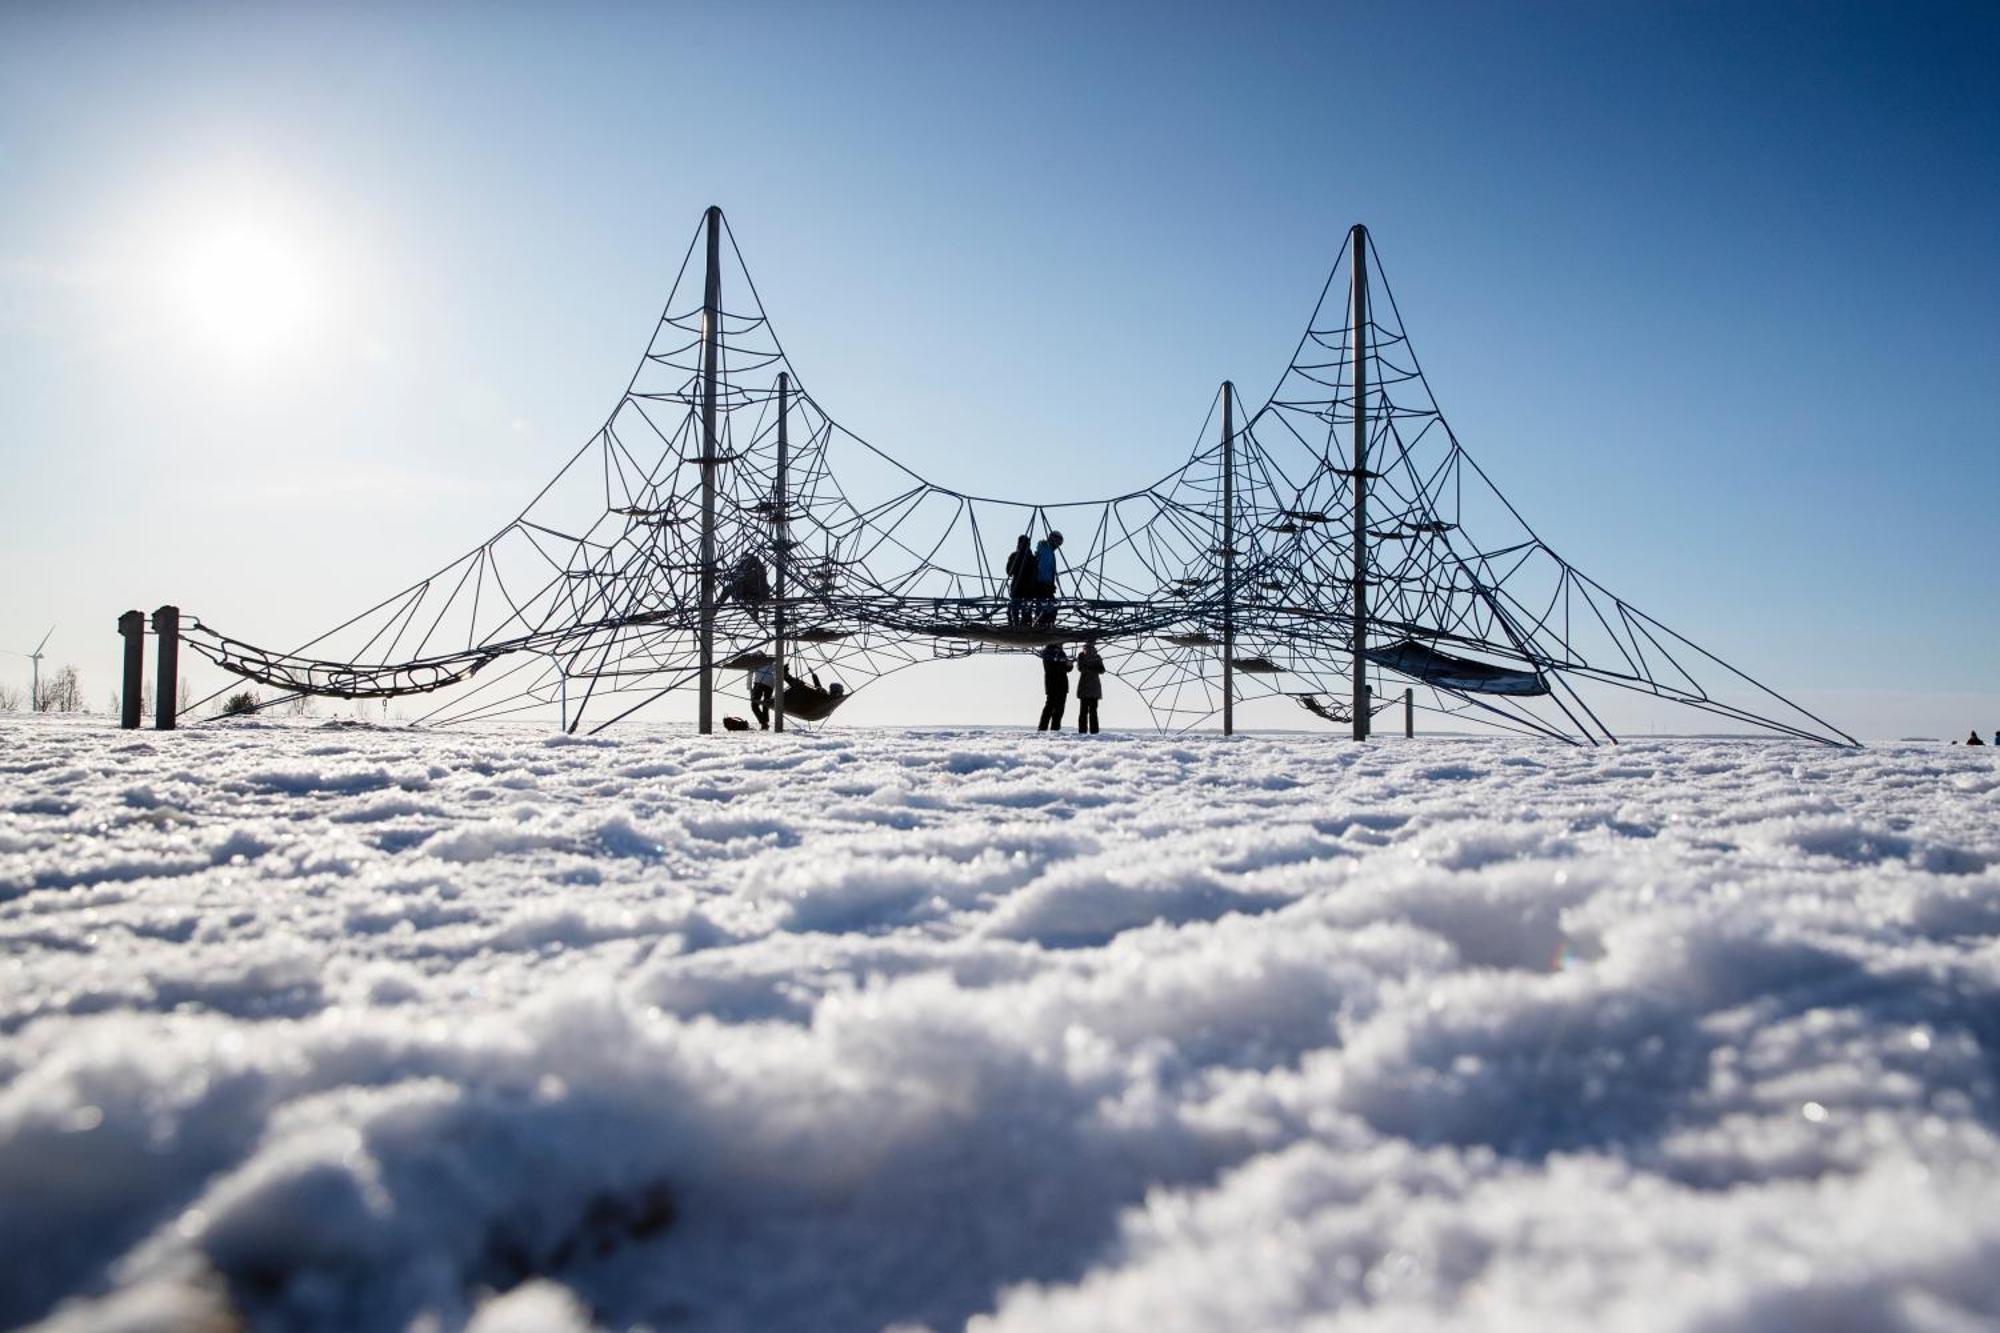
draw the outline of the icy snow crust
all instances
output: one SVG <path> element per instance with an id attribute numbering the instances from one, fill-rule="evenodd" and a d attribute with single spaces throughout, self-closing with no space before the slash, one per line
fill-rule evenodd
<path id="1" fill-rule="evenodd" d="M 1905 744 L 1850 753 L 1786 744 L 1677 741 L 1583 751 L 1511 741 L 1052 737 L 955 733 L 562 740 L 531 731 L 454 734 L 257 724 L 142 733 L 0 720 L 0 1323 L 61 1327 L 477 1328 L 934 1329 L 1974 1329 L 1999 1320 L 2000 770 L 1991 752 Z"/>

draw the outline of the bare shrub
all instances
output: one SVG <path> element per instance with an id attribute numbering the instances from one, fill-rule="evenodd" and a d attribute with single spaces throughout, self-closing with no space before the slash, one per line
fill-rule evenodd
<path id="1" fill-rule="evenodd" d="M 18 710 L 22 701 L 22 693 L 17 689 L 8 686 L 0 685 L 0 713 L 10 713 Z"/>
<path id="2" fill-rule="evenodd" d="M 73 713 L 83 710 L 82 689 L 77 669 L 72 664 L 65 664 L 42 682 L 39 696 L 34 702 L 34 710 L 42 712 Z"/>

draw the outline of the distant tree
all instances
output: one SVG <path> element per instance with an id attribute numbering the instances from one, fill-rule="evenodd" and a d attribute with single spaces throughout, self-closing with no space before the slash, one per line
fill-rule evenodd
<path id="1" fill-rule="evenodd" d="M 310 717 L 314 715 L 314 696 L 307 694 L 300 694 L 287 701 L 284 712 L 289 716 L 296 717 Z"/>
<path id="2" fill-rule="evenodd" d="M 9 713 L 17 711 L 20 705 L 22 698 L 21 692 L 13 687 L 0 686 L 0 713 Z"/>
<path id="3" fill-rule="evenodd" d="M 79 674 L 73 665 L 65 664 L 42 683 L 40 696 L 35 702 L 35 711 L 69 713 L 83 711 L 82 692 Z"/>
<path id="4" fill-rule="evenodd" d="M 229 695 L 221 706 L 222 716 L 245 716 L 254 714 L 257 710 L 259 701 L 256 694 L 248 689 Z"/>
<path id="5" fill-rule="evenodd" d="M 153 716 L 154 690 L 151 681 L 146 681 L 142 684 L 139 711 L 142 719 L 150 720 Z M 122 692 L 114 691 L 110 696 L 110 711 L 112 716 L 122 716 Z"/>

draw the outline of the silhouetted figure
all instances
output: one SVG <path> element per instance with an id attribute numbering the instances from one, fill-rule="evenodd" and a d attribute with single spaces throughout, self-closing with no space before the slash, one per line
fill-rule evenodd
<path id="1" fill-rule="evenodd" d="M 774 666 L 768 663 L 754 670 L 751 676 L 750 706 L 760 728 L 769 729 L 770 719 L 775 693 L 776 678 Z"/>
<path id="2" fill-rule="evenodd" d="M 1071 669 L 1071 662 L 1060 644 L 1049 644 L 1043 648 L 1040 656 L 1044 668 L 1045 702 L 1037 731 L 1061 731 L 1068 693 L 1068 676 Z"/>
<path id="3" fill-rule="evenodd" d="M 1037 561 L 1028 535 L 1022 534 L 1018 539 L 1016 548 L 1007 559 L 1005 567 L 1009 597 L 1008 620 L 1009 625 L 1019 625 L 1023 622 L 1026 602 L 1034 596 L 1037 583 Z"/>
<path id="4" fill-rule="evenodd" d="M 1057 589 L 1057 553 L 1063 545 L 1063 535 L 1058 531 L 1052 531 L 1035 547 L 1036 585 L 1035 595 L 1038 600 L 1037 627 L 1046 628 L 1054 623 L 1056 613 L 1055 600 Z"/>
<path id="5" fill-rule="evenodd" d="M 1087 640 L 1076 661 L 1078 679 L 1077 694 L 1079 703 L 1078 728 L 1080 733 L 1096 734 L 1099 730 L 1098 709 L 1103 690 L 1102 681 L 1105 665 L 1093 642 Z"/>
<path id="6" fill-rule="evenodd" d="M 1985 743 L 1979 734 L 1975 729 L 1970 732 L 1968 740 L 1964 743 L 1969 746 L 1983 746 Z M 2000 733 L 1996 733 L 1996 744 L 2000 744 Z"/>
<path id="7" fill-rule="evenodd" d="M 733 567 L 723 582 L 720 601 L 725 602 L 732 598 L 754 610 L 770 597 L 770 588 L 767 572 L 763 562 L 755 554 L 746 552 Z"/>
<path id="8" fill-rule="evenodd" d="M 804 721 L 821 721 L 830 715 L 847 697 L 843 685 L 837 681 L 823 687 L 816 672 L 810 672 L 811 684 L 805 683 L 787 669 L 785 676 L 785 713 L 788 720 L 795 717 Z"/>

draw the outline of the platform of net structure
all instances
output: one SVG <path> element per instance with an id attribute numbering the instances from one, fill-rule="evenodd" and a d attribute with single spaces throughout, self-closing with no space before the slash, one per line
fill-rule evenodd
<path id="1" fill-rule="evenodd" d="M 278 652 L 188 614 L 175 627 L 186 649 L 265 688 L 261 708 L 309 695 L 351 699 L 421 698 L 420 723 L 545 716 L 569 732 L 596 732 L 692 692 L 701 731 L 714 728 L 716 689 L 744 671 L 787 682 L 788 715 L 814 726 L 897 670 L 940 659 L 1092 642 L 1164 730 L 1234 724 L 1238 701 L 1277 696 L 1360 738 L 1383 707 L 1424 713 L 1426 730 L 1483 727 L 1594 744 L 1615 739 L 1614 717 L 1660 721 L 1661 704 L 1697 711 L 1684 728 L 1855 743 L 1842 731 L 1608 591 L 1565 561 L 1502 495 L 1439 413 L 1366 229 L 1350 228 L 1277 389 L 1255 404 L 1222 382 L 1189 454 L 1152 482 L 1103 500 L 1060 504 L 973 496 L 923 474 L 840 425 L 786 355 L 721 210 L 709 208 L 696 228 L 648 345 L 612 412 L 524 509 L 463 555 L 306 643 Z M 1054 559 L 1054 587 L 1018 582 L 1005 565 L 1023 535 Z"/>

